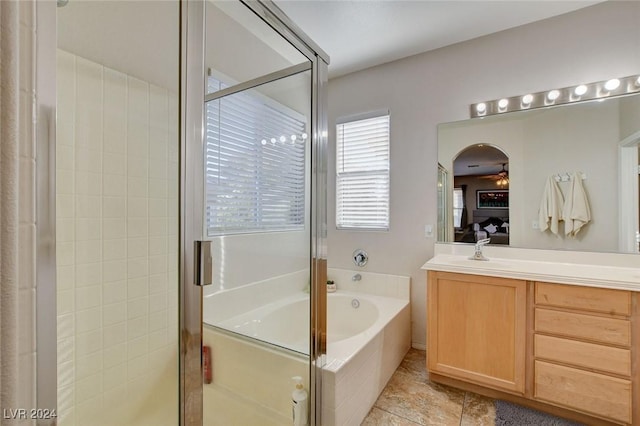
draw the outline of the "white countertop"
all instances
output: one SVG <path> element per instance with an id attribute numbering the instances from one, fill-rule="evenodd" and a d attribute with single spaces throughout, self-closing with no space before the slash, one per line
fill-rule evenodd
<path id="1" fill-rule="evenodd" d="M 533 250 L 509 248 L 484 247 L 484 252 L 489 261 L 480 261 L 467 259 L 474 251 L 473 245 L 463 246 L 436 244 L 436 255 L 422 266 L 422 269 L 519 279 L 627 290 L 640 291 L 640 267 L 634 266 L 640 264 L 640 257 L 636 255 L 620 255 L 628 258 L 609 260 L 610 254 L 595 257 L 593 253 L 551 251 L 551 255 L 545 250 Z"/>

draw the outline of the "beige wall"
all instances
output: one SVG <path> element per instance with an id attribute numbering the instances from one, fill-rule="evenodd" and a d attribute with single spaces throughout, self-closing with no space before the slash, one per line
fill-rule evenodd
<path id="1" fill-rule="evenodd" d="M 518 239 L 512 243 L 519 247 L 597 251 L 618 251 L 618 174 L 619 104 L 614 102 L 584 104 L 577 108 L 562 108 L 546 111 L 523 121 L 524 137 L 524 173 L 525 179 L 516 187 L 512 185 L 512 192 L 517 188 L 525 194 L 523 209 L 512 213 L 523 218 L 524 223 L 521 231 L 517 233 Z M 538 209 L 547 177 L 556 173 L 571 173 L 578 170 L 588 177 L 583 183 L 590 204 L 592 221 L 574 238 L 559 238 L 548 232 L 542 233 L 532 227 L 532 223 L 538 221 Z M 568 194 L 570 182 L 560 182 L 559 186 L 564 195 Z"/>
<path id="2" fill-rule="evenodd" d="M 419 267 L 433 255 L 434 239 L 424 238 L 424 224 L 437 224 L 437 124 L 469 118 L 468 108 L 471 103 L 554 88 L 636 74 L 640 68 L 640 2 L 606 2 L 582 10 L 397 61 L 331 80 L 329 84 L 329 102 L 330 158 L 335 158 L 335 122 L 338 117 L 388 108 L 391 114 L 391 220 L 389 232 L 362 232 L 338 231 L 335 227 L 335 164 L 329 164 L 329 224 L 328 228 L 329 262 L 330 267 L 352 268 L 351 253 L 355 248 L 365 248 L 371 257 L 365 270 L 412 276 L 412 303 L 413 345 L 419 347 L 426 343 L 426 275 Z M 514 173 L 519 165 L 512 163 L 513 154 L 508 152 Z"/>
<path id="3" fill-rule="evenodd" d="M 58 89 L 56 183 L 58 358 L 58 398 L 59 424 L 144 424 L 152 419 L 157 424 L 173 425 L 177 422 L 178 274 L 178 169 L 177 98 L 175 93 L 59 49 L 57 71 Z"/>

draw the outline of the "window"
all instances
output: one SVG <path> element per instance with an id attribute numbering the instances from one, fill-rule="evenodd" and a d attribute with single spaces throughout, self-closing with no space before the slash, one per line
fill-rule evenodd
<path id="1" fill-rule="evenodd" d="M 306 121 L 304 116 L 274 101 L 255 92 L 243 91 L 206 103 L 206 223 L 208 236 L 225 234 L 267 231 L 298 230 L 304 228 L 305 185 L 305 146 L 307 142 Z M 209 76 L 209 93 L 225 87 L 219 80 Z"/>
<path id="2" fill-rule="evenodd" d="M 453 193 L 453 219 L 455 228 L 460 228 L 461 226 L 462 213 L 464 208 L 463 191 L 461 188 L 454 188 Z"/>
<path id="3" fill-rule="evenodd" d="M 337 134 L 336 224 L 338 229 L 364 229 L 389 230 L 389 130 L 390 126 L 389 114 L 387 114 L 353 121 L 339 123 L 336 128 Z"/>

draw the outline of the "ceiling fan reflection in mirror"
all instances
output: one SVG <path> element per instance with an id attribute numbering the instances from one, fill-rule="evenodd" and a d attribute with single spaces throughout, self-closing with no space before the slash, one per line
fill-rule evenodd
<path id="1" fill-rule="evenodd" d="M 509 183 L 508 171 L 505 168 L 506 163 L 502 163 L 502 170 L 498 173 L 497 177 L 498 177 L 496 184 L 500 187 L 506 187 Z"/>
<path id="2" fill-rule="evenodd" d="M 477 174 L 476 176 L 481 179 L 487 179 L 494 180 L 499 188 L 503 188 L 507 187 L 509 183 L 509 176 L 508 171 L 506 167 L 508 163 L 498 163 L 494 166 L 501 166 L 501 169 L 497 172 L 490 172 L 484 175 Z M 482 166 L 479 164 L 470 164 L 466 166 L 469 168 L 479 168 Z M 484 165 L 485 169 L 490 166 Z"/>

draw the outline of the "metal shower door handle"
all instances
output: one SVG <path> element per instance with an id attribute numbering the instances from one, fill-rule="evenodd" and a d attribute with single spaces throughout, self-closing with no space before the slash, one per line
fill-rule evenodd
<path id="1" fill-rule="evenodd" d="M 203 286 L 212 284 L 213 269 L 212 262 L 212 258 L 211 241 L 196 240 L 194 248 L 194 257 L 195 261 L 194 270 L 194 284 L 198 286 Z"/>

